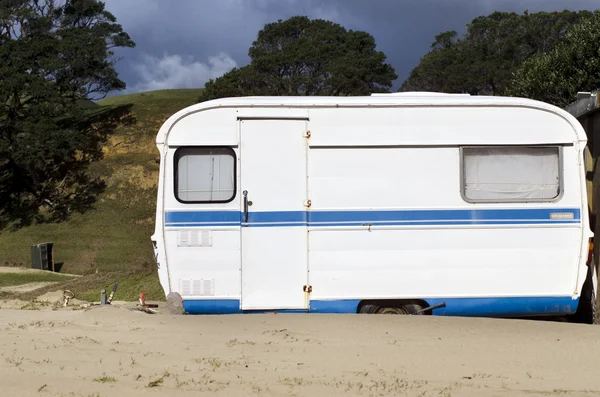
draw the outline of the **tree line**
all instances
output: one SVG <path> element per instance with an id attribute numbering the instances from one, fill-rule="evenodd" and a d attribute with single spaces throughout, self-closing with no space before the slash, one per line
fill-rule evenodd
<path id="1" fill-rule="evenodd" d="M 125 87 L 115 68 L 114 48 L 136 46 L 101 0 L 3 0 L 0 4 L 0 229 L 10 224 L 17 227 L 37 222 L 62 221 L 71 214 L 88 210 L 104 187 L 103 181 L 88 173 L 89 165 L 102 158 L 102 149 L 117 126 L 134 121 L 130 105 L 100 106 L 93 101 Z M 456 31 L 440 32 L 398 91 L 432 91 L 478 95 L 505 95 L 527 97 L 548 102 L 562 107 L 574 100 L 578 91 L 588 91 L 600 87 L 600 11 L 517 13 L 498 12 L 476 18 L 466 26 L 466 33 L 460 37 Z M 397 75 L 384 52 L 378 50 L 373 36 L 363 31 L 350 30 L 330 21 L 297 16 L 267 24 L 260 30 L 248 51 L 251 62 L 206 83 L 198 102 L 224 97 L 259 95 L 368 95 L 375 92 L 390 92 Z"/>
<path id="2" fill-rule="evenodd" d="M 518 13 L 498 12 L 476 18 L 466 26 L 466 32 L 461 38 L 456 31 L 446 31 L 436 35 L 430 48 L 400 87 L 399 91 L 430 91 L 450 93 L 468 93 L 472 95 L 501 95 L 520 96 L 545 101 L 562 107 L 575 99 L 577 91 L 594 89 L 600 86 L 600 11 Z M 393 67 L 386 62 L 386 54 L 376 49 L 374 38 L 369 33 L 347 30 L 337 23 L 299 16 L 268 24 L 259 32 L 248 53 L 251 60 L 249 64 L 208 82 L 199 102 L 223 97 L 257 95 L 367 95 L 373 92 L 389 92 L 397 76 Z"/>

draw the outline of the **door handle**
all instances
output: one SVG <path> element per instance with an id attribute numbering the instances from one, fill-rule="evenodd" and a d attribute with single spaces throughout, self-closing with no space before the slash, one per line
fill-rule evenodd
<path id="1" fill-rule="evenodd" d="M 243 192 L 244 199 L 243 210 L 244 214 L 243 215 L 243 222 L 246 223 L 247 223 L 248 219 L 248 196 L 247 198 L 248 193 L 245 189 Z"/>

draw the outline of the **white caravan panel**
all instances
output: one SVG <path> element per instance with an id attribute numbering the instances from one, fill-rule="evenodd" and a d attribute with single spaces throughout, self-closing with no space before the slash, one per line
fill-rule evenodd
<path id="1" fill-rule="evenodd" d="M 242 257 L 242 310 L 306 309 L 308 305 L 303 288 L 307 283 L 307 231 L 304 206 L 307 186 L 305 120 L 242 120 L 241 125 L 241 155 Z"/>
<path id="2" fill-rule="evenodd" d="M 522 144 L 553 144 L 568 139 L 573 142 L 578 139 L 577 134 L 567 120 L 549 112 L 523 107 L 480 107 L 462 106 L 458 107 L 409 107 L 393 109 L 371 107 L 367 109 L 340 108 L 335 111 L 336 116 L 332 118 L 330 109 L 310 109 L 311 132 L 310 147 L 331 146 L 344 146 L 348 147 L 397 145 L 412 146 L 445 145 L 468 144 L 477 145 L 482 144 L 509 145 L 517 143 Z"/>

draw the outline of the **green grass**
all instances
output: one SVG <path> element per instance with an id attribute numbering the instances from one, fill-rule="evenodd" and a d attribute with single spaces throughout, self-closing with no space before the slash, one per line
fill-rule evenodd
<path id="1" fill-rule="evenodd" d="M 155 103 L 159 100 L 167 100 L 170 104 L 175 100 L 187 101 L 191 98 L 195 101 L 202 91 L 202 89 L 192 88 L 194 89 L 167 89 L 129 94 L 112 96 L 98 101 L 98 105 L 110 105 L 132 103 L 138 104 L 144 102 Z"/>
<path id="2" fill-rule="evenodd" d="M 120 128 L 106 145 L 104 159 L 92 165 L 90 173 L 103 177 L 107 183 L 107 189 L 98 199 L 94 209 L 84 214 L 75 214 L 68 221 L 58 224 L 33 225 L 16 231 L 6 230 L 0 231 L 0 265 L 22 266 L 30 267 L 30 245 L 48 241 L 54 243 L 55 262 L 65 262 L 60 272 L 87 275 L 81 279 L 70 281 L 68 289 L 75 293 L 78 299 L 98 300 L 101 288 L 111 289 L 114 282 L 119 282 L 119 287 L 115 296 L 115 300 L 137 300 L 140 292 L 145 292 L 148 300 L 164 299 L 164 294 L 159 285 L 150 240 L 154 230 L 154 223 L 158 173 L 158 151 L 154 143 L 157 132 L 166 119 L 179 110 L 195 103 L 202 89 L 179 89 L 158 91 L 111 97 L 97 102 L 101 106 L 134 103 L 133 111 L 137 121 L 135 125 Z"/>
<path id="3" fill-rule="evenodd" d="M 3 287 L 19 285 L 36 282 L 63 282 L 67 280 L 71 280 L 73 277 L 58 274 L 49 272 L 43 272 L 37 273 L 0 273 L 0 287 Z"/>
<path id="4" fill-rule="evenodd" d="M 101 376 L 103 377 L 98 377 L 93 379 L 94 382 L 103 383 L 111 383 L 116 382 L 116 379 L 113 377 Z"/>

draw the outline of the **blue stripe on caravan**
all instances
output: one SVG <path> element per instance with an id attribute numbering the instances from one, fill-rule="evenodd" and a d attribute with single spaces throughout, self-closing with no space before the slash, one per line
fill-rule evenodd
<path id="1" fill-rule="evenodd" d="M 292 211 L 249 212 L 248 221 L 244 226 L 254 227 L 309 226 L 313 227 L 324 226 L 398 225 L 499 225 L 518 224 L 522 225 L 535 224 L 578 224 L 581 220 L 581 211 L 577 208 L 553 208 L 549 209 L 496 209 L 474 210 L 414 210 L 380 211 Z M 165 213 L 165 226 L 241 226 L 242 214 L 237 211 L 173 211 Z M 572 215 L 571 219 L 559 216 L 553 218 L 552 214 L 566 214 Z"/>
<path id="2" fill-rule="evenodd" d="M 458 221 L 468 221 L 473 223 L 514 220 L 525 221 L 567 221 L 571 222 L 580 218 L 580 210 L 576 208 L 566 209 L 557 209 L 496 209 L 474 210 L 413 210 L 391 211 L 315 211 L 309 213 L 309 223 L 330 223 L 357 222 L 367 223 L 406 222 L 435 222 Z M 573 214 L 573 219 L 551 219 L 551 214 L 569 212 Z"/>
<path id="3" fill-rule="evenodd" d="M 318 313 L 341 314 L 352 313 L 356 313 L 361 300 L 310 300 L 310 312 Z"/>
<path id="4" fill-rule="evenodd" d="M 512 297 L 490 298 L 439 298 L 423 299 L 431 306 L 442 302 L 446 302 L 446 307 L 434 310 L 433 315 L 446 316 L 483 317 L 510 317 L 542 315 L 558 315 L 573 314 L 577 310 L 579 299 L 568 296 L 555 296 L 553 297 Z M 187 314 L 229 314 L 242 313 L 239 300 L 235 299 L 223 300 L 184 300 L 184 308 Z M 310 300 L 310 313 L 347 314 L 356 313 L 360 300 L 354 299 L 350 300 Z M 305 310 L 278 310 L 275 312 L 305 313 Z M 258 310 L 250 313 L 263 313 L 272 311 Z"/>
<path id="5" fill-rule="evenodd" d="M 293 222 L 295 223 L 255 223 L 243 224 L 244 227 L 250 227 L 254 228 L 261 227 L 271 227 L 269 228 L 278 227 L 292 227 L 305 226 L 309 226 L 305 223 L 299 223 Z"/>
<path id="6" fill-rule="evenodd" d="M 208 299 L 204 300 L 183 300 L 184 311 L 189 314 L 232 314 L 240 312 L 240 301 L 237 299 Z"/>
<path id="7" fill-rule="evenodd" d="M 569 296 L 557 297 L 514 297 L 492 298 L 457 298 L 441 299 L 439 298 L 426 300 L 431 306 L 442 302 L 446 302 L 446 307 L 434 310 L 433 314 L 443 316 L 516 316 L 539 315 L 550 315 L 573 314 L 577 309 L 580 298 L 573 298 Z"/>
<path id="8" fill-rule="evenodd" d="M 189 224 L 198 223 L 235 223 L 239 224 L 241 219 L 241 215 L 239 211 L 170 211 L 165 213 L 165 223 L 185 223 Z"/>
<path id="9" fill-rule="evenodd" d="M 476 225 L 529 225 L 552 224 L 578 224 L 578 221 L 574 221 L 554 220 L 550 221 L 538 220 L 483 220 L 441 221 L 403 221 L 367 222 L 362 221 L 362 222 L 318 223 L 314 224 L 310 223 L 306 226 L 315 227 L 320 227 L 357 226 L 432 226 L 437 226 Z M 279 226 L 276 224 L 269 224 L 270 227 Z M 248 225 L 252 227 L 256 225 Z"/>
<path id="10" fill-rule="evenodd" d="M 297 223 L 306 224 L 308 220 L 308 212 L 304 211 L 271 211 L 267 212 L 248 212 L 248 223 Z"/>

